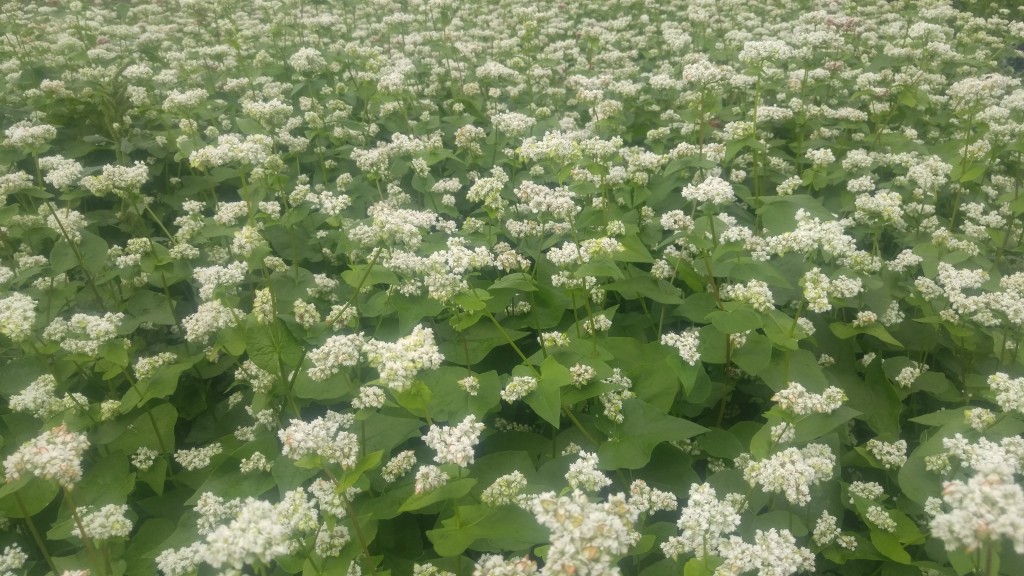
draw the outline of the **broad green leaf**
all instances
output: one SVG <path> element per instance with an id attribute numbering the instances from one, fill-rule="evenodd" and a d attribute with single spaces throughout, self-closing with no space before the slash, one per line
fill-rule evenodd
<path id="1" fill-rule="evenodd" d="M 541 375 L 536 389 L 523 399 L 535 412 L 551 425 L 557 429 L 560 424 L 561 403 L 560 389 L 573 383 L 570 371 L 559 363 L 554 356 L 550 356 L 541 363 Z"/>
<path id="2" fill-rule="evenodd" d="M 161 325 L 173 325 L 177 322 L 173 312 L 174 304 L 166 295 L 149 290 L 138 290 L 126 303 L 127 310 L 135 320 L 140 323 L 146 322 Z"/>
<path id="3" fill-rule="evenodd" d="M 829 325 L 830 329 L 835 336 L 841 339 L 849 339 L 859 334 L 865 334 L 870 335 L 886 343 L 890 344 L 899 348 L 903 348 L 902 344 L 892 336 L 884 326 L 878 323 L 873 323 L 863 327 L 858 327 L 842 322 L 834 322 Z"/>
<path id="4" fill-rule="evenodd" d="M 615 436 L 602 444 L 598 452 L 601 468 L 608 470 L 619 468 L 637 469 L 646 466 L 655 447 L 661 443 L 688 439 L 708 431 L 708 429 L 687 420 L 663 413 L 651 405 L 638 399 L 631 399 L 623 402 L 622 413 L 625 421 L 618 428 Z"/>
<path id="5" fill-rule="evenodd" d="M 257 323 L 254 318 L 250 318 L 246 331 L 246 350 L 250 360 L 259 367 L 273 374 L 281 374 L 282 365 L 289 367 L 296 367 L 303 356 L 303 350 L 301 345 L 279 319 L 267 326 L 262 326 Z"/>
<path id="6" fill-rule="evenodd" d="M 882 554 L 888 558 L 901 564 L 908 564 L 912 561 L 911 557 L 893 534 L 873 529 L 870 532 L 870 539 L 873 546 Z"/>
<path id="7" fill-rule="evenodd" d="M 399 512 L 410 512 L 422 509 L 431 505 L 451 499 L 456 499 L 466 495 L 478 481 L 472 478 L 465 478 L 458 480 L 450 481 L 444 485 L 434 490 L 418 494 L 414 494 L 405 501 L 399 509 Z"/>
<path id="8" fill-rule="evenodd" d="M 721 310 L 715 311 L 709 314 L 706 320 L 711 322 L 719 331 L 725 334 L 730 334 L 741 333 L 762 327 L 762 318 L 759 314 L 750 308 L 745 306 L 738 306 L 730 310 Z"/>
<path id="9" fill-rule="evenodd" d="M 443 521 L 444 527 L 425 532 L 437 553 L 443 557 L 459 556 L 467 549 L 497 552 L 509 551 L 514 552 L 527 550 L 532 546 L 548 542 L 548 530 L 540 526 L 529 512 L 515 506 L 504 506 L 495 508 L 479 505 L 460 506 L 458 516 Z"/>
<path id="10" fill-rule="evenodd" d="M 41 480 L 26 475 L 20 479 L 0 486 L 0 513 L 9 518 L 23 518 L 36 515 L 49 505 L 57 495 L 60 490 L 56 482 Z"/>

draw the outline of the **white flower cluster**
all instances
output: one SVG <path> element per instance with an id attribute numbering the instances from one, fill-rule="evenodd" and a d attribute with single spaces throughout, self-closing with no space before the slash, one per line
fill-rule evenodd
<path id="1" fill-rule="evenodd" d="M 52 140 L 57 137 L 57 131 L 54 126 L 46 124 L 35 124 L 28 120 L 15 123 L 4 131 L 6 137 L 2 143 L 6 147 L 32 149 L 41 147 Z"/>
<path id="2" fill-rule="evenodd" d="M 80 184 L 96 196 L 102 197 L 111 192 L 121 198 L 127 198 L 140 192 L 141 188 L 149 179 L 149 172 L 147 167 L 144 163 L 136 161 L 133 166 L 111 165 L 104 165 L 101 175 L 94 175 L 83 177 Z"/>
<path id="3" fill-rule="evenodd" d="M 388 461 L 382 469 L 382 477 L 387 483 L 392 483 L 412 470 L 417 461 L 414 451 L 410 450 L 406 450 L 397 454 Z"/>
<path id="4" fill-rule="evenodd" d="M 1006 373 L 998 372 L 988 377 L 987 382 L 992 391 L 996 393 L 996 401 L 1002 410 L 1006 412 L 1019 412 L 1024 413 L 1024 377 L 1010 378 Z"/>
<path id="5" fill-rule="evenodd" d="M 983 473 L 996 473 L 1008 476 L 1021 473 L 1024 468 L 1024 437 L 1018 436 L 1009 436 L 1002 439 L 997 443 L 983 438 L 974 443 L 969 442 L 965 437 L 958 433 L 951 438 L 944 438 L 942 442 L 949 455 L 957 458 L 966 466 L 975 471 Z"/>
<path id="6" fill-rule="evenodd" d="M 79 182 L 83 169 L 79 162 L 58 155 L 39 158 L 39 167 L 41 171 L 45 173 L 44 180 L 55 188 L 60 189 L 64 189 Z"/>
<path id="7" fill-rule="evenodd" d="M 77 393 L 65 394 L 61 397 L 56 396 L 56 378 L 51 374 L 44 374 L 32 382 L 25 389 L 10 397 L 9 408 L 16 412 L 27 412 L 42 420 L 69 410 L 79 411 L 88 407 L 88 400 L 84 395 Z"/>
<path id="8" fill-rule="evenodd" d="M 527 480 L 521 471 L 516 470 L 498 478 L 489 486 L 485 489 L 481 495 L 481 501 L 489 506 L 494 507 L 516 503 L 519 495 L 527 484 Z"/>
<path id="9" fill-rule="evenodd" d="M 439 467 L 432 465 L 423 465 L 417 471 L 415 477 L 415 493 L 418 494 L 432 491 L 446 484 L 448 479 L 448 474 Z"/>
<path id="10" fill-rule="evenodd" d="M 677 508 L 678 503 L 675 495 L 670 492 L 660 490 L 650 487 L 644 480 L 636 479 L 630 486 L 630 493 L 629 504 L 641 514 L 646 513 L 653 513 L 659 511 L 673 511 Z"/>
<path id="11" fill-rule="evenodd" d="M 1014 476 L 993 472 L 979 472 L 965 482 L 957 480 L 945 483 L 942 495 L 942 501 L 946 510 L 942 510 L 931 519 L 930 526 L 932 535 L 944 541 L 947 551 L 961 548 L 970 553 L 988 543 L 1008 538 L 1018 554 L 1024 554 L 1024 489 Z"/>
<path id="12" fill-rule="evenodd" d="M 707 203 L 713 205 L 722 205 L 732 203 L 735 199 L 734 193 L 731 183 L 716 176 L 708 176 L 704 181 L 698 184 L 689 184 L 685 186 L 681 192 L 682 198 L 700 203 Z"/>
<path id="13" fill-rule="evenodd" d="M 126 505 L 118 505 L 110 504 L 93 511 L 83 510 L 81 528 L 85 531 L 85 536 L 95 540 L 107 540 L 115 538 L 126 538 L 130 535 L 133 524 L 127 517 L 130 508 Z M 76 525 L 73 532 L 80 538 L 84 538 L 81 532 Z"/>
<path id="14" fill-rule="evenodd" d="M 507 560 L 498 555 L 490 554 L 483 554 L 478 561 L 474 569 L 473 576 L 532 576 L 537 574 L 537 566 L 535 562 L 528 557 L 524 557 Z"/>
<path id="15" fill-rule="evenodd" d="M 670 537 L 660 546 L 667 557 L 675 558 L 682 554 L 694 554 L 698 557 L 718 554 L 721 546 L 727 542 L 726 536 L 732 533 L 740 525 L 741 519 L 739 512 L 741 498 L 736 494 L 730 494 L 723 500 L 718 499 L 715 489 L 708 483 L 700 484 L 692 483 L 689 490 L 689 500 L 676 523 L 681 535 Z"/>
<path id="16" fill-rule="evenodd" d="M 621 423 L 625 420 L 622 412 L 623 402 L 628 399 L 634 398 L 635 394 L 632 390 L 632 380 L 622 374 L 621 368 L 614 368 L 612 374 L 608 378 L 602 379 L 602 383 L 612 386 L 612 390 L 606 393 L 602 393 L 599 397 L 604 409 L 603 413 L 608 418 L 614 422 Z"/>
<path id="17" fill-rule="evenodd" d="M 571 464 L 565 477 L 571 487 L 576 490 L 582 490 L 588 492 L 597 492 L 611 484 L 612 480 L 597 469 L 598 463 L 598 457 L 596 453 L 581 451 L 577 460 Z"/>
<path id="18" fill-rule="evenodd" d="M 836 461 L 835 457 L 828 446 L 823 444 L 810 444 L 801 449 L 792 447 L 775 454 L 766 460 L 749 462 L 745 467 L 743 473 L 745 479 L 752 486 L 759 485 L 764 492 L 782 492 L 789 502 L 802 506 L 810 502 L 810 488 L 819 483 L 831 479 Z"/>
<path id="19" fill-rule="evenodd" d="M 501 398 L 506 402 L 510 404 L 525 397 L 534 391 L 538 385 L 538 380 L 532 376 L 514 376 L 502 390 L 500 394 Z"/>
<path id="20" fill-rule="evenodd" d="M 15 576 L 21 573 L 21 569 L 28 557 L 17 544 L 11 544 L 6 547 L 0 555 L 0 576 Z"/>
<path id="21" fill-rule="evenodd" d="M 767 283 L 759 280 L 751 280 L 744 284 L 725 284 L 720 287 L 720 296 L 727 300 L 735 300 L 747 303 L 757 311 L 766 313 L 774 308 L 774 300 L 773 295 Z"/>
<path id="22" fill-rule="evenodd" d="M 243 137 L 236 134 L 225 134 L 218 137 L 218 142 L 216 146 L 208 146 L 192 151 L 189 156 L 189 161 L 192 168 L 205 171 L 215 167 L 231 164 L 245 165 L 259 167 L 267 163 L 273 153 L 273 139 L 269 136 L 261 134 L 254 134 Z"/>
<path id="23" fill-rule="evenodd" d="M 45 204 L 39 207 L 39 216 L 44 218 L 47 227 L 64 237 L 69 243 L 78 244 L 81 240 L 81 231 L 86 227 L 88 223 L 84 215 L 78 211 L 67 208 L 59 208 L 55 210 L 51 210 L 49 204 Z"/>
<path id="24" fill-rule="evenodd" d="M 401 391 L 410 387 L 418 373 L 424 370 L 438 368 L 444 359 L 435 342 L 432 329 L 417 325 L 410 334 L 393 343 L 371 340 L 366 343 L 363 349 L 369 364 L 378 370 L 382 382 L 393 390 Z"/>
<path id="25" fill-rule="evenodd" d="M 363 347 L 366 343 L 362 333 L 357 334 L 332 336 L 321 346 L 309 352 L 308 357 L 313 366 L 308 369 L 309 378 L 318 381 L 326 380 L 339 372 L 344 367 L 356 366 L 360 360 Z"/>
<path id="26" fill-rule="evenodd" d="M 695 330 L 688 330 L 682 333 L 667 333 L 662 336 L 660 340 L 661 344 L 676 348 L 681 358 L 693 367 L 700 359 L 700 354 L 698 350 L 699 342 L 699 333 Z"/>
<path id="27" fill-rule="evenodd" d="M 53 480 L 65 488 L 70 488 L 82 478 L 81 458 L 90 443 L 84 434 L 70 431 L 65 424 L 61 425 L 45 432 L 24 444 L 4 460 L 4 471 L 7 482 L 16 481 L 26 474 L 45 480 Z"/>
<path id="28" fill-rule="evenodd" d="M 187 470 L 193 471 L 208 467 L 212 463 L 212 459 L 223 451 L 223 447 L 218 441 L 205 446 L 188 449 L 183 449 L 176 451 L 174 457 L 176 462 Z"/>
<path id="29" fill-rule="evenodd" d="M 873 456 L 881 462 L 886 469 L 899 468 L 906 464 L 907 458 L 907 442 L 901 439 L 891 443 L 878 440 L 879 439 L 873 439 L 868 441 L 866 448 Z"/>
<path id="30" fill-rule="evenodd" d="M 182 320 L 182 324 L 186 332 L 185 339 L 190 342 L 206 343 L 211 336 L 222 329 L 233 326 L 245 317 L 245 313 L 238 309 L 228 307 L 219 300 L 212 300 L 200 304 L 196 312 Z"/>
<path id="31" fill-rule="evenodd" d="M 734 576 L 752 570 L 758 570 L 759 575 L 784 576 L 804 571 L 813 571 L 815 566 L 814 555 L 810 550 L 797 546 L 795 538 L 788 529 L 780 530 L 773 528 L 767 531 L 756 530 L 753 544 L 745 542 L 737 536 L 733 536 L 721 546 L 719 554 L 725 562 L 715 570 L 714 576 Z"/>
<path id="32" fill-rule="evenodd" d="M 55 318 L 43 332 L 43 337 L 49 340 L 57 341 L 63 349 L 69 352 L 94 356 L 98 353 L 99 347 L 104 343 L 116 337 L 119 326 L 124 317 L 124 313 L 107 313 L 102 317 L 79 313 L 73 315 L 70 320 Z"/>
<path id="33" fill-rule="evenodd" d="M 282 454 L 294 460 L 310 455 L 318 455 L 327 462 L 338 464 L 344 469 L 349 469 L 355 466 L 359 452 L 359 437 L 347 430 L 353 420 L 352 416 L 329 411 L 325 415 L 309 422 L 293 419 L 288 427 L 277 432 L 283 446 Z"/>
<path id="34" fill-rule="evenodd" d="M 448 463 L 464 467 L 474 464 L 474 449 L 478 442 L 481 433 L 485 427 L 483 423 L 477 423 L 475 415 L 468 415 L 459 425 L 442 427 L 432 424 L 427 434 L 422 437 L 425 444 L 436 452 L 434 461 L 441 464 Z"/>
<path id="35" fill-rule="evenodd" d="M 821 515 L 815 524 L 812 536 L 815 544 L 822 547 L 826 546 L 834 542 L 843 548 L 854 551 L 857 547 L 857 542 L 854 536 L 849 534 L 843 535 L 838 525 L 838 519 L 826 510 Z"/>
<path id="36" fill-rule="evenodd" d="M 250 497 L 243 501 L 232 501 L 226 508 L 230 515 L 218 521 L 224 522 L 208 532 L 204 540 L 183 548 L 163 551 L 156 559 L 158 569 L 166 576 L 183 576 L 193 571 L 202 563 L 208 564 L 222 573 L 239 574 L 246 565 L 258 564 L 266 566 L 278 557 L 295 552 L 303 542 L 303 537 L 320 527 L 316 509 L 301 488 L 284 493 L 281 501 L 276 504 Z"/>
<path id="37" fill-rule="evenodd" d="M 544 576 L 571 576 L 578 574 L 617 576 L 621 573 L 616 564 L 618 558 L 627 553 L 630 547 L 638 541 L 640 535 L 632 527 L 638 516 L 637 511 L 627 503 L 624 494 L 610 495 L 605 502 L 593 503 L 581 490 L 574 490 L 569 494 L 559 497 L 553 492 L 546 492 L 532 497 L 523 506 L 535 516 L 537 522 L 550 530 L 550 545 L 545 564 L 540 573 Z"/>
<path id="38" fill-rule="evenodd" d="M 810 393 L 800 384 L 796 382 L 789 382 L 788 387 L 772 396 L 772 400 L 778 403 L 779 407 L 796 415 L 804 415 L 816 413 L 826 414 L 835 411 L 847 400 L 845 393 L 839 388 L 830 386 L 821 394 Z"/>
<path id="39" fill-rule="evenodd" d="M 193 276 L 200 286 L 199 295 L 201 300 L 208 301 L 212 298 L 216 289 L 224 286 L 226 295 L 234 292 L 238 285 L 244 281 L 248 266 L 245 261 L 234 261 L 226 266 L 195 267 L 193 271 Z"/>
<path id="40" fill-rule="evenodd" d="M 36 310 L 37 302 L 29 296 L 19 293 L 15 293 L 0 300 L 0 333 L 13 341 L 17 342 L 25 340 L 31 336 L 36 317 Z"/>

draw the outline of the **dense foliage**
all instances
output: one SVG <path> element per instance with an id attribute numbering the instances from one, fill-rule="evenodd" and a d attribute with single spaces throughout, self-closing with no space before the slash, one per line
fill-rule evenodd
<path id="1" fill-rule="evenodd" d="M 933 0 L 622 0 L 461 2 L 454 0 L 165 0 L 149 2 L 7 0 L 0 5 L 0 334 L 0 575 L 295 574 L 508 576 L 818 574 L 902 575 L 1024 574 L 1024 244 L 1024 82 L 1024 15 L 1013 6 Z"/>

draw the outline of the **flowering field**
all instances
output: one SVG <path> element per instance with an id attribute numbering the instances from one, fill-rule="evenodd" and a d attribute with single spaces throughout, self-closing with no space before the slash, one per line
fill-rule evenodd
<path id="1" fill-rule="evenodd" d="M 491 0 L 185 0 L 84 2 L 9 0 L 0 4 L 0 454 L 0 575 L 701 576 L 818 574 L 902 576 L 1024 575 L 1024 51 L 1024 11 L 941 0 Z"/>

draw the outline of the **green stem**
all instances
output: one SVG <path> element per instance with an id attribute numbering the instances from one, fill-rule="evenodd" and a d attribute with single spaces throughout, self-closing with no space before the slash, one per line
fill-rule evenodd
<path id="1" fill-rule="evenodd" d="M 99 569 L 103 566 L 99 561 L 96 555 L 96 551 L 92 540 L 88 535 L 85 529 L 69 488 L 65 487 L 64 490 L 65 498 L 70 508 L 70 513 L 78 529 L 80 537 L 84 544 L 92 565 L 97 568 L 97 573 L 106 574 L 105 570 Z"/>
<path id="2" fill-rule="evenodd" d="M 15 491 L 14 496 L 20 512 L 21 513 L 36 544 L 43 556 L 45 560 L 55 575 L 59 573 L 44 541 L 41 537 L 19 493 Z"/>

